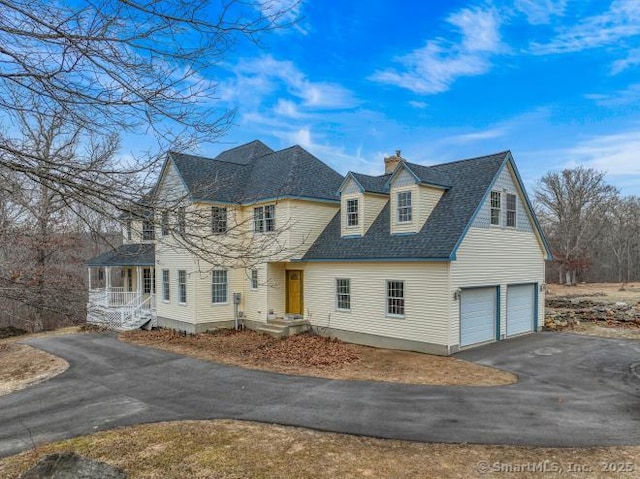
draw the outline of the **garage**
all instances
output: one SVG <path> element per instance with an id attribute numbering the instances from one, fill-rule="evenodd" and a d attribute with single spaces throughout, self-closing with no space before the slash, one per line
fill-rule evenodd
<path id="1" fill-rule="evenodd" d="M 462 289 L 460 299 L 460 346 L 463 347 L 478 343 L 495 340 L 496 336 L 497 298 L 497 287 L 485 287 L 479 288 Z"/>
<path id="2" fill-rule="evenodd" d="M 519 285 L 511 285 L 507 287 L 507 303 L 506 326 L 506 334 L 508 337 L 534 331 L 534 326 L 536 291 L 536 284 L 521 284 Z"/>

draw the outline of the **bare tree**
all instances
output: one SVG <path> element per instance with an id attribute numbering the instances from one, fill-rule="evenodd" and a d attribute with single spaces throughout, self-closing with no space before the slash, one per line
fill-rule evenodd
<path id="1" fill-rule="evenodd" d="M 38 151 L 22 150 L 11 128 L 0 130 L 0 167 L 22 174 L 63 196 L 97 209 L 105 203 L 121 208 L 129 201 L 139 199 L 144 174 L 152 174 L 157 161 L 168 148 L 178 150 L 204 140 L 215 140 L 228 128 L 233 112 L 216 108 L 216 83 L 210 80 L 234 45 L 243 40 L 258 41 L 261 33 L 286 26 L 290 7 L 278 0 L 259 2 L 236 0 L 205 1 L 201 0 L 98 0 L 87 2 L 36 0 L 0 0 L 0 106 L 5 113 L 18 113 L 34 102 L 41 106 L 40 113 L 52 119 L 61 114 L 70 125 L 107 137 L 124 132 L 143 132 L 155 136 L 158 145 L 152 155 L 143 155 L 102 169 L 94 163 L 63 165 L 51 163 Z M 112 195 L 114 184 L 118 185 L 119 196 Z"/>
<path id="2" fill-rule="evenodd" d="M 618 194 L 616 188 L 604 182 L 604 173 L 588 168 L 579 167 L 572 169 L 566 169 L 561 172 L 546 173 L 540 180 L 535 196 L 539 216 L 547 227 L 547 232 L 551 241 L 555 257 L 565 275 L 565 283 L 570 284 L 576 283 L 576 272 L 587 268 L 591 263 L 590 245 L 604 229 L 606 215 Z"/>
<path id="3" fill-rule="evenodd" d="M 67 121 L 64 112 L 51 112 L 48 105 L 31 101 L 28 108 L 19 108 L 11 117 L 13 126 L 19 128 L 20 135 L 11 141 L 17 150 L 42 159 L 36 175 L 1 167 L 3 201 L 2 220 L 5 224 L 0 235 L 0 248 L 4 265 L 0 273 L 0 297 L 3 301 L 2 312 L 16 315 L 33 330 L 41 329 L 46 323 L 61 318 L 67 322 L 83 318 L 86 295 L 84 284 L 85 270 L 83 263 L 87 258 L 81 253 L 89 239 L 87 233 L 92 227 L 82 209 L 86 207 L 81 197 L 70 194 L 69 190 L 51 179 L 49 171 L 68 172 L 113 169 L 114 157 L 119 141 L 115 135 L 97 139 L 95 133 Z M 93 197 L 91 212 L 99 207 L 105 212 L 110 205 L 102 205 Z"/>

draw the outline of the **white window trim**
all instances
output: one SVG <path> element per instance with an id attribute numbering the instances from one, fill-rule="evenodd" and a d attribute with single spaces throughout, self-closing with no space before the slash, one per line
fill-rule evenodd
<path id="1" fill-rule="evenodd" d="M 505 194 L 505 227 L 512 229 L 517 229 L 518 220 L 517 217 L 517 213 L 518 209 L 517 204 L 517 196 L 515 193 L 507 192 Z M 509 212 L 513 212 L 514 216 L 514 224 L 509 226 L 508 222 L 508 218 Z M 510 210 L 508 207 L 509 202 L 508 200 L 509 196 L 513 196 L 514 200 L 514 209 Z"/>
<path id="2" fill-rule="evenodd" d="M 253 291 L 258 291 L 259 287 L 258 274 L 259 274 L 258 269 L 254 268 L 250 270 L 250 279 L 249 277 L 250 283 L 250 290 Z M 255 287 L 254 284 L 254 272 L 255 274 Z"/>
<path id="3" fill-rule="evenodd" d="M 346 201 L 346 228 L 359 228 L 360 224 L 360 203 L 359 198 L 348 198 L 344 201 Z M 354 201 L 356 207 L 354 212 L 349 212 L 349 203 Z M 355 224 L 349 224 L 350 215 L 355 215 L 355 220 L 356 220 Z"/>
<path id="4" fill-rule="evenodd" d="M 222 235 L 228 233 L 228 211 L 227 207 L 221 206 L 211 206 L 211 228 L 212 234 L 217 235 Z M 221 226 L 223 223 L 224 227 L 222 231 L 218 231 L 216 226 Z M 214 216 L 214 209 L 219 214 Z M 224 213 L 221 216 L 220 213 Z M 223 220 L 222 222 L 221 217 Z"/>
<path id="5" fill-rule="evenodd" d="M 179 270 L 177 271 L 178 293 L 178 304 L 183 306 L 187 304 L 187 275 L 186 270 Z M 184 287 L 184 301 L 181 301 L 181 288 Z M 181 284 L 180 279 L 181 273 L 184 273 L 184 282 L 182 283 Z"/>
<path id="6" fill-rule="evenodd" d="M 503 209 L 502 205 L 503 201 L 503 195 L 501 191 L 491 190 L 489 198 L 489 223 L 491 227 L 503 227 L 503 219 L 502 217 Z M 492 203 L 492 199 L 493 193 L 498 194 L 500 199 L 500 204 L 499 208 L 494 208 Z M 492 214 L 494 209 L 498 209 L 498 224 L 495 224 L 492 222 L 493 214 Z"/>
<path id="7" fill-rule="evenodd" d="M 162 287 L 162 301 L 165 303 L 169 303 L 171 302 L 170 285 L 170 273 L 169 269 L 162 269 L 161 272 L 162 277 L 161 281 Z M 167 280 L 165 283 L 165 271 L 167 274 Z M 165 289 L 165 284 L 167 287 L 166 291 Z M 165 296 L 165 292 L 167 293 Z"/>
<path id="8" fill-rule="evenodd" d="M 334 283 L 335 287 L 335 303 L 336 311 L 347 312 L 351 312 L 352 308 L 351 307 L 352 303 L 351 298 L 352 300 L 351 283 L 351 278 L 346 278 L 340 277 L 342 278 L 336 278 Z M 338 297 L 340 293 L 338 291 L 338 280 L 348 281 L 349 288 L 348 292 L 349 302 L 349 308 L 343 308 L 339 307 L 339 299 Z"/>
<path id="9" fill-rule="evenodd" d="M 220 305 L 227 305 L 229 302 L 229 277 L 228 270 L 214 270 L 212 271 L 212 275 L 211 288 L 212 286 L 211 295 L 211 304 L 215 306 Z M 223 302 L 214 302 L 213 293 L 213 285 L 215 284 L 219 285 L 221 284 L 225 284 L 225 297 L 227 299 Z M 223 283 L 213 283 L 213 273 L 216 271 L 224 271 L 226 274 L 225 278 L 227 282 Z"/>
<path id="10" fill-rule="evenodd" d="M 404 190 L 396 192 L 396 224 L 409 224 L 413 222 L 414 215 L 413 208 L 413 196 L 411 190 Z M 409 201 L 409 205 L 400 207 L 400 195 L 408 195 Z M 410 219 L 406 220 L 401 220 L 400 208 L 407 209 L 410 217 Z"/>
<path id="11" fill-rule="evenodd" d="M 406 280 L 392 279 L 387 279 L 384 283 L 385 293 L 384 297 L 385 299 L 384 304 L 385 316 L 392 318 L 405 318 L 406 314 Z M 403 286 L 403 309 L 405 312 L 404 314 L 399 314 L 389 313 L 389 305 L 388 300 L 392 298 L 388 294 L 388 288 L 390 282 L 401 282 Z"/>
<path id="12" fill-rule="evenodd" d="M 163 210 L 161 213 L 161 235 L 162 237 L 167 236 L 170 234 L 170 215 L 168 210 Z"/>
<path id="13" fill-rule="evenodd" d="M 253 232 L 263 234 L 274 233 L 276 230 L 276 210 L 274 202 L 273 204 L 270 204 L 259 206 L 254 207 L 253 212 Z M 271 230 L 267 230 L 267 220 L 271 220 L 273 227 Z M 268 208 L 272 208 L 272 216 L 268 218 L 266 214 Z M 259 217 L 256 221 L 256 214 L 259 213 Z"/>

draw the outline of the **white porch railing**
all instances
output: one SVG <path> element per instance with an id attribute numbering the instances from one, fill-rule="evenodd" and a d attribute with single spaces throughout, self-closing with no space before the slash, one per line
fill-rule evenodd
<path id="1" fill-rule="evenodd" d="M 136 301 L 140 302 L 147 298 L 153 298 L 153 306 L 155 306 L 155 294 L 148 294 L 140 295 L 138 291 L 125 291 L 122 287 L 117 288 L 90 290 L 89 293 L 89 302 L 106 307 L 121 307 L 126 306 Z"/>
<path id="2" fill-rule="evenodd" d="M 122 291 L 122 288 L 112 288 L 109 290 L 93 290 L 89 292 L 88 318 L 88 322 L 99 323 L 114 329 L 135 329 L 152 320 L 152 325 L 155 321 L 155 294 L 138 294 L 138 292 L 128 292 Z"/>

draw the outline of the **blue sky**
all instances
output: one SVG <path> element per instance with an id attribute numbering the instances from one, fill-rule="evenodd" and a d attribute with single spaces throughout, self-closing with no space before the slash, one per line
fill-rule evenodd
<path id="1" fill-rule="evenodd" d="M 221 106 L 238 107 L 235 125 L 219 144 L 205 145 L 198 153 L 211 157 L 225 148 L 258 138 L 277 150 L 298 143 L 343 174 L 350 170 L 372 174 L 383 173 L 383 157 L 400 148 L 408 161 L 432 164 L 511 149 L 530 193 L 537 179 L 546 172 L 580 164 L 607 171 L 607 180 L 626 194 L 640 195 L 640 0 L 593 1 L 585 0 L 514 0 L 487 2 L 465 1 L 348 0 L 336 2 L 303 0 L 292 13 L 303 17 L 296 26 L 264 36 L 259 47 L 244 44 L 227 57 L 216 78 Z"/>

